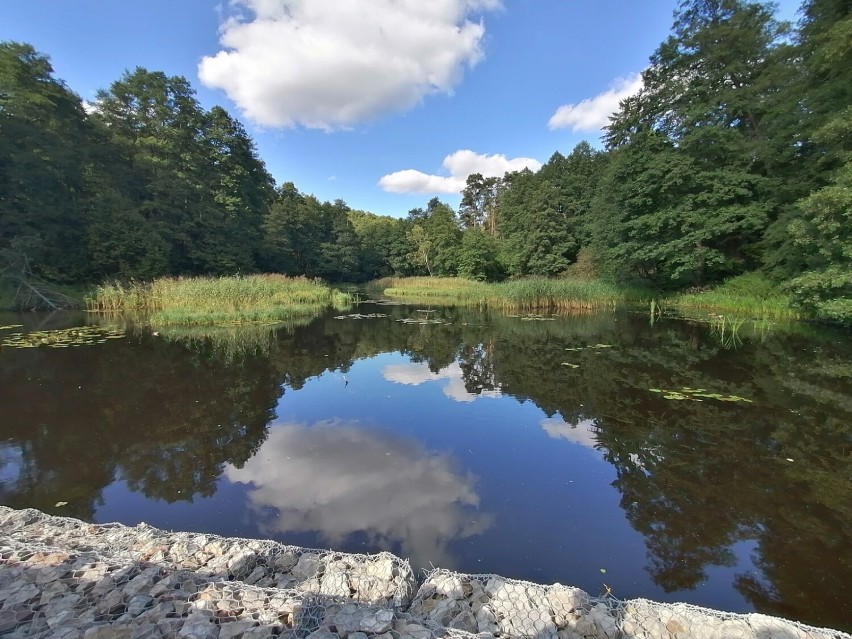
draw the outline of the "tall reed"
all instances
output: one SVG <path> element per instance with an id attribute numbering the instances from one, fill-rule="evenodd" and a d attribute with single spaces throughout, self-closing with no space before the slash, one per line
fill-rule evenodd
<path id="1" fill-rule="evenodd" d="M 528 278 L 497 283 L 485 283 L 459 278 L 410 277 L 406 278 L 386 278 L 372 282 L 368 286 L 368 290 L 391 298 L 414 303 L 428 303 L 484 306 L 507 310 L 568 310 L 613 308 L 618 305 L 637 302 L 645 296 L 643 292 L 618 286 L 594 279 L 562 279 Z"/>
<path id="2" fill-rule="evenodd" d="M 253 322 L 275 322 L 295 317 L 311 316 L 329 305 L 341 306 L 348 305 L 352 300 L 351 295 L 330 288 L 321 281 L 267 274 L 245 276 L 161 278 L 151 282 L 109 283 L 100 286 L 86 298 L 87 307 L 94 311 L 125 312 L 141 313 L 148 316 L 152 324 L 165 325 L 206 325 Z"/>

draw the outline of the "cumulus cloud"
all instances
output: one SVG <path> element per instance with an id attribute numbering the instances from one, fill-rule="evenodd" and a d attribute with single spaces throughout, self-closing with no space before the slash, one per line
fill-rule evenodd
<path id="1" fill-rule="evenodd" d="M 425 363 L 410 363 L 408 364 L 388 365 L 382 371 L 383 378 L 390 382 L 408 385 L 418 385 L 428 382 L 448 380 L 442 389 L 443 394 L 457 402 L 469 403 L 481 398 L 493 398 L 502 396 L 500 390 L 483 390 L 478 394 L 467 392 L 461 368 L 458 363 L 454 363 L 442 369 L 437 373 L 432 372 Z"/>
<path id="2" fill-rule="evenodd" d="M 583 420 L 575 424 L 571 424 L 560 418 L 549 418 L 541 421 L 541 426 L 550 437 L 556 439 L 565 439 L 573 443 L 589 448 L 596 449 L 598 445 L 596 427 L 594 420 L 590 419 Z"/>
<path id="3" fill-rule="evenodd" d="M 486 28 L 475 16 L 500 7 L 500 0 L 234 0 L 234 6 L 243 10 L 225 20 L 220 29 L 221 52 L 203 58 L 198 67 L 199 78 L 207 87 L 223 89 L 251 121 L 270 127 L 289 127 L 297 124 L 326 130 L 348 127 L 385 113 L 408 109 L 432 93 L 450 93 L 461 81 L 465 67 L 472 67 L 483 58 L 482 41 Z"/>
<path id="4" fill-rule="evenodd" d="M 258 453 L 241 468 L 228 465 L 223 473 L 230 481 L 252 485 L 249 495 L 251 507 L 260 521 L 264 534 L 318 532 L 328 544 L 339 545 L 352 533 L 362 533 L 379 545 L 400 544 L 404 553 L 418 566 L 453 564 L 446 546 L 450 541 L 482 533 L 492 524 L 493 516 L 478 512 L 479 498 L 474 489 L 475 477 L 459 471 L 448 455 L 429 453 L 417 441 L 337 421 L 326 421 L 310 425 L 287 423 L 274 426 Z"/>
<path id="5" fill-rule="evenodd" d="M 609 116 L 619 110 L 620 101 L 639 92 L 642 86 L 642 80 L 641 75 L 637 73 L 625 78 L 619 78 L 612 83 L 609 89 L 592 98 L 586 99 L 576 104 L 561 105 L 550 119 L 548 125 L 551 130 L 570 127 L 573 132 L 592 132 L 600 130 L 609 123 Z"/>
<path id="6" fill-rule="evenodd" d="M 379 181 L 379 186 L 385 191 L 395 193 L 430 194 L 458 194 L 465 188 L 467 178 L 470 174 L 479 173 L 486 177 L 502 177 L 506 172 L 517 171 L 527 168 L 536 171 L 542 167 L 541 163 L 535 159 L 522 157 L 510 159 L 501 154 L 479 154 L 469 150 L 459 150 L 445 157 L 441 165 L 449 172 L 449 176 L 434 175 L 411 169 L 399 171 L 383 176 Z"/>

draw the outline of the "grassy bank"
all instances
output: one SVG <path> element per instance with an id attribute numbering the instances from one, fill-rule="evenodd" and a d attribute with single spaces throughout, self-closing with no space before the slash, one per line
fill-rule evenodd
<path id="1" fill-rule="evenodd" d="M 461 278 L 409 277 L 405 278 L 386 278 L 372 282 L 367 286 L 370 292 L 398 300 L 420 304 L 432 303 L 477 306 L 509 310 L 587 310 L 611 308 L 628 303 L 636 303 L 651 297 L 643 291 L 620 287 L 598 280 L 581 280 L 532 278 L 496 283 L 484 283 Z"/>
<path id="2" fill-rule="evenodd" d="M 272 323 L 299 317 L 312 316 L 330 305 L 345 305 L 351 302 L 351 295 L 332 289 L 320 281 L 270 274 L 262 275 L 219 277 L 163 278 L 146 283 L 134 282 L 128 284 L 114 283 L 102 284 L 85 298 L 88 310 L 107 312 L 131 312 L 145 315 L 153 326 L 215 325 L 249 323 Z"/>
<path id="3" fill-rule="evenodd" d="M 647 305 L 653 298 L 657 308 L 680 311 L 711 311 L 731 314 L 748 318 L 771 319 L 795 319 L 800 317 L 800 312 L 791 307 L 789 297 L 778 292 L 758 275 L 750 274 L 732 279 L 715 288 L 700 292 L 663 295 L 647 290 L 616 285 L 596 279 L 558 279 L 532 278 L 496 283 L 485 283 L 459 278 L 422 277 L 386 278 L 370 282 L 367 288 L 372 294 L 418 304 L 448 304 L 485 307 L 508 310 L 590 310 L 636 305 Z"/>
<path id="4" fill-rule="evenodd" d="M 696 310 L 712 311 L 736 315 L 741 317 L 771 319 L 797 319 L 801 317 L 801 313 L 791 305 L 791 300 L 789 296 L 778 292 L 772 285 L 755 272 L 732 278 L 712 289 L 695 293 L 674 294 L 661 301 L 665 306 L 683 311 Z"/>

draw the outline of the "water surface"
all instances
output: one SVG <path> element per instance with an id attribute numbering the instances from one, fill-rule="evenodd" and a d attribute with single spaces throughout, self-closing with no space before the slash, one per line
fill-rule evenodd
<path id="1" fill-rule="evenodd" d="M 597 595 L 609 587 L 616 596 L 686 601 L 733 611 L 757 610 L 819 625 L 852 628 L 852 461 L 852 342 L 848 334 L 800 326 L 730 339 L 700 323 L 607 313 L 542 321 L 464 310 L 363 304 L 350 311 L 389 317 L 335 319 L 333 312 L 304 326 L 215 332 L 211 337 L 128 328 L 127 337 L 76 348 L 1 348 L 0 360 L 0 503 L 95 521 L 146 522 L 163 528 L 275 539 L 286 543 L 359 552 L 388 550 L 410 558 L 413 564 L 578 585 Z M 0 325 L 26 323 L 25 331 L 76 325 L 97 318 L 58 316 L 0 317 Z M 666 399 L 682 389 L 703 389 L 702 397 Z"/>

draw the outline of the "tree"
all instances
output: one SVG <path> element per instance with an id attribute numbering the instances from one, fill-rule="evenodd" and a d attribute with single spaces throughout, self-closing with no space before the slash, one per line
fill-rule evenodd
<path id="1" fill-rule="evenodd" d="M 452 209 L 437 198 L 432 198 L 425 209 L 414 209 L 409 214 L 409 227 L 406 236 L 413 249 L 409 256 L 412 263 L 426 270 L 429 275 L 440 275 L 445 276 L 456 275 L 458 268 L 458 251 L 461 241 L 461 232 Z"/>
<path id="2" fill-rule="evenodd" d="M 505 179 L 508 185 L 501 199 L 501 214 L 500 231 L 504 252 L 503 259 L 511 275 L 554 275 L 563 271 L 570 264 L 577 249 L 577 242 L 569 233 L 564 214 L 560 209 L 558 191 L 550 181 L 542 180 L 528 169 L 518 173 L 507 174 Z"/>
<path id="3" fill-rule="evenodd" d="M 496 240 L 487 232 L 482 229 L 468 228 L 462 234 L 462 238 L 458 253 L 458 274 L 463 277 L 477 280 L 488 281 L 500 279 L 501 271 L 497 258 L 498 249 Z"/>
<path id="4" fill-rule="evenodd" d="M 56 78 L 48 58 L 27 44 L 0 42 L 0 249 L 13 248 L 16 253 L 25 252 L 36 274 L 54 281 L 76 282 L 86 277 L 85 253 L 84 172 L 88 158 L 87 123 L 81 100 Z"/>
<path id="5" fill-rule="evenodd" d="M 473 173 L 466 179 L 466 186 L 462 193 L 462 199 L 460 204 L 459 215 L 461 223 L 464 228 L 477 228 L 486 229 L 492 237 L 496 236 L 498 227 L 499 198 L 503 185 L 503 179 L 495 177 L 484 178 L 481 173 Z"/>

